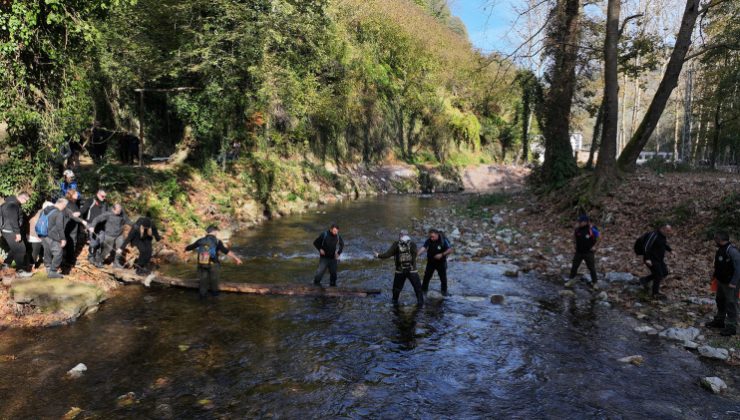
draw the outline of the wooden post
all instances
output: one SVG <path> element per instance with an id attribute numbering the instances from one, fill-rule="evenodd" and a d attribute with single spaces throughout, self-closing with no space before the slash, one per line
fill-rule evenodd
<path id="1" fill-rule="evenodd" d="M 139 147 L 139 166 L 143 168 L 143 153 L 145 141 L 144 134 L 144 89 L 139 89 L 140 115 L 140 121 L 139 138 L 140 142 Z"/>

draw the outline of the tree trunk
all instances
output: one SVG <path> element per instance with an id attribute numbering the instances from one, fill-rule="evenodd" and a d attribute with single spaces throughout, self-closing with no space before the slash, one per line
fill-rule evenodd
<path id="1" fill-rule="evenodd" d="M 526 89 L 523 93 L 522 116 L 522 158 L 525 163 L 529 161 L 529 130 L 531 118 L 531 93 Z"/>
<path id="2" fill-rule="evenodd" d="M 672 93 L 676 86 L 688 51 L 692 41 L 691 37 L 700 11 L 700 0 L 687 0 L 679 31 L 677 35 L 675 45 L 667 65 L 665 73 L 641 123 L 621 154 L 618 162 L 620 167 L 625 170 L 634 170 L 640 153 L 650 139 Z"/>
<path id="3" fill-rule="evenodd" d="M 617 140 L 617 126 L 619 107 L 618 58 L 619 24 L 621 8 L 621 0 L 609 0 L 607 8 L 606 36 L 604 46 L 605 67 L 604 72 L 605 83 L 603 104 L 604 116 L 602 137 L 596 169 L 594 182 L 595 192 L 615 179 L 617 174 L 616 158 Z"/>
<path id="4" fill-rule="evenodd" d="M 603 129 L 604 111 L 604 99 L 602 99 L 602 102 L 598 110 L 594 126 L 592 140 L 590 149 L 589 156 L 586 166 L 587 169 L 593 169 L 594 165 L 596 150 L 598 150 Z"/>
<path id="5" fill-rule="evenodd" d="M 577 174 L 577 167 L 570 141 L 570 130 L 571 110 L 576 82 L 576 68 L 578 57 L 578 47 L 580 39 L 580 21 L 581 5 L 580 0 L 559 0 L 551 12 L 552 25 L 548 33 L 548 38 L 546 42 L 550 45 L 552 61 L 548 76 L 550 85 L 542 105 L 543 109 L 544 122 L 543 131 L 545 139 L 545 160 L 543 166 L 543 176 L 547 183 L 557 186 L 563 185 L 569 179 Z"/>
<path id="6" fill-rule="evenodd" d="M 710 164 L 711 168 L 715 169 L 719 151 L 719 144 L 721 125 L 720 119 L 721 115 L 721 108 L 722 102 L 718 98 L 715 110 L 714 117 L 714 124 L 713 143 Z"/>
<path id="7" fill-rule="evenodd" d="M 324 288 L 319 286 L 298 284 L 263 284 L 220 282 L 218 291 L 236 293 L 266 295 L 301 296 L 360 297 L 381 294 L 379 289 L 336 287 Z M 182 279 L 154 274 L 149 277 L 139 276 L 129 270 L 108 268 L 100 270 L 122 282 L 148 285 L 154 283 L 164 285 L 192 289 L 198 289 L 199 281 L 195 279 Z"/>

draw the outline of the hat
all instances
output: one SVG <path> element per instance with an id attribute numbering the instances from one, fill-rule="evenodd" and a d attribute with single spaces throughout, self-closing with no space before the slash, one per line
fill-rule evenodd
<path id="1" fill-rule="evenodd" d="M 578 217 L 578 222 L 589 222 L 590 220 L 589 216 L 584 214 L 583 214 Z"/>
<path id="2" fill-rule="evenodd" d="M 63 173 L 64 178 L 65 177 L 74 178 L 75 175 L 74 175 L 73 171 L 69 170 L 65 170 Z"/>
<path id="3" fill-rule="evenodd" d="M 211 225 L 206 228 L 206 231 L 208 234 L 219 231 L 218 227 L 214 225 Z"/>

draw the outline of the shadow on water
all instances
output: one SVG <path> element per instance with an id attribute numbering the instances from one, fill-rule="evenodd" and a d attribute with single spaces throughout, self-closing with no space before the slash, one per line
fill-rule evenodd
<path id="1" fill-rule="evenodd" d="M 372 252 L 388 246 L 398 230 L 427 209 L 444 203 L 410 197 L 390 197 L 373 201 L 349 203 L 327 208 L 325 214 L 310 214 L 283 219 L 239 235 L 234 250 L 251 259 L 241 268 L 226 266 L 223 277 L 232 281 L 309 283 L 316 263 L 310 243 L 330 220 L 339 222 L 347 244 L 347 258 L 340 263 L 340 284 L 381 288 L 383 293 L 375 298 L 349 299 L 221 295 L 218 300 L 200 304 L 194 292 L 174 289 L 127 287 L 102 307 L 100 312 L 69 327 L 35 331 L 0 331 L 0 356 L 12 355 L 16 358 L 0 358 L 0 418 L 58 418 L 75 406 L 83 410 L 80 418 L 230 418 L 257 417 L 306 418 L 336 417 L 407 418 L 737 418 L 740 404 L 737 390 L 725 396 L 711 395 L 698 386 L 699 377 L 718 375 L 734 388 L 740 386 L 738 371 L 720 364 L 704 362 L 675 345 L 632 332 L 634 321 L 599 305 L 585 290 L 577 289 L 576 297 L 560 297 L 552 284 L 527 275 L 511 280 L 497 266 L 475 263 L 450 263 L 451 297 L 428 299 L 423 309 L 416 309 L 410 286 L 404 289 L 399 307 L 391 305 L 392 262 L 371 260 Z M 82 361 L 90 369 L 79 379 L 65 379 L 65 372 Z M 646 362 L 640 367 L 616 362 L 619 357 L 641 354 Z M 193 275 L 192 265 L 171 268 L 181 275 Z M 491 305 L 490 294 L 505 295 L 504 305 Z M 117 401 L 117 397 L 133 391 L 134 398 Z"/>

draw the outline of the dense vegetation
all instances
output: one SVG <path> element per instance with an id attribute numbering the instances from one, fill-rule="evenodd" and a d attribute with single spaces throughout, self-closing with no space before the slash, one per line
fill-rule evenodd
<path id="1" fill-rule="evenodd" d="M 451 16 L 444 0 L 323 0 L 308 2 L 296 0 L 250 1 L 152 0 L 64 1 L 10 1 L 0 4 L 0 120 L 8 124 L 8 136 L 3 142 L 1 193 L 8 194 L 21 187 L 44 191 L 56 175 L 50 168 L 66 138 L 77 138 L 96 122 L 109 130 L 138 134 L 143 114 L 146 155 L 163 157 L 181 149 L 191 165 L 200 168 L 214 166 L 218 155 L 238 147 L 255 178 L 268 176 L 292 157 L 344 165 L 402 159 L 410 163 L 455 164 L 498 158 L 520 140 L 520 95 L 511 70 L 494 57 L 485 57 L 472 49 L 460 20 Z M 142 94 L 134 89 L 149 89 Z"/>

